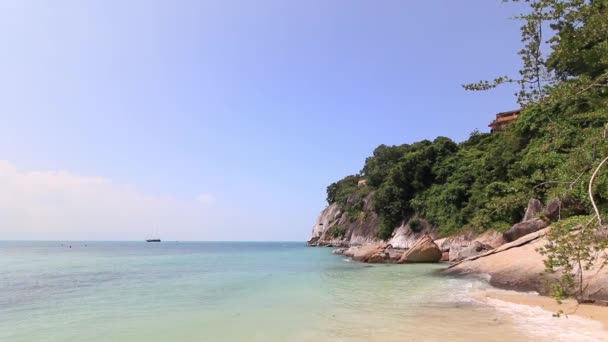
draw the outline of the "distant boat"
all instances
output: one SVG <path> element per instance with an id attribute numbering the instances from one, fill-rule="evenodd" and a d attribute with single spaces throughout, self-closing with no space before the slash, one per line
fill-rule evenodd
<path id="1" fill-rule="evenodd" d="M 147 239 L 146 242 L 161 242 L 161 239 Z"/>

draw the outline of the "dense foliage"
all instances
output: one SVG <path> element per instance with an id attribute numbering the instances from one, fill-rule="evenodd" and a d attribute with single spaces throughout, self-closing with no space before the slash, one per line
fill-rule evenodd
<path id="1" fill-rule="evenodd" d="M 359 210 L 349 203 L 349 199 L 364 191 L 374 190 L 374 209 L 380 217 L 380 237 L 387 238 L 401 222 L 415 216 L 423 218 L 438 228 L 443 235 L 463 230 L 483 231 L 490 228 L 501 230 L 522 219 L 528 199 L 536 198 L 542 201 L 558 198 L 564 205 L 561 217 L 593 213 L 587 191 L 587 184 L 597 164 L 608 155 L 607 131 L 608 127 L 608 0 L 585 1 L 581 0 L 529 0 L 530 13 L 521 16 L 523 49 L 520 53 L 524 64 L 520 73 L 521 79 L 500 76 L 492 83 L 484 81 L 464 87 L 471 90 L 485 90 L 506 82 L 517 82 L 523 89 L 517 94 L 523 109 L 520 117 L 504 131 L 493 134 L 473 132 L 466 141 L 458 143 L 444 137 L 396 146 L 378 146 L 366 161 L 359 175 L 350 176 L 328 186 L 328 203 L 337 203 L 348 211 Z M 608 210 L 608 178 L 603 171 L 593 185 L 593 193 L 601 212 Z M 544 40 L 541 30 L 548 25 L 552 31 L 550 39 Z M 360 178 L 367 179 L 367 186 L 356 186 Z M 541 52 L 542 46 L 550 46 L 550 52 Z"/>

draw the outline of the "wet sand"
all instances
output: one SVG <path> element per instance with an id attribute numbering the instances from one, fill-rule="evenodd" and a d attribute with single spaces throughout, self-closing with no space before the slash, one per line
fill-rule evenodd
<path id="1" fill-rule="evenodd" d="M 604 330 L 608 333 L 608 307 L 588 304 L 579 304 L 574 300 L 566 300 L 559 305 L 555 299 L 530 293 L 525 293 L 512 291 L 496 290 L 486 290 L 474 295 L 478 299 L 482 300 L 493 299 L 516 304 L 538 307 L 551 313 L 557 313 L 561 310 L 564 317 L 572 315 L 587 319 L 595 320 L 603 324 Z"/>

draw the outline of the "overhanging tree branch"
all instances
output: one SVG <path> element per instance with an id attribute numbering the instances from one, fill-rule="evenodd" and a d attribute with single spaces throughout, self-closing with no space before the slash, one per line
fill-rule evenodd
<path id="1" fill-rule="evenodd" d="M 603 223 L 602 219 L 601 214 L 595 202 L 593 195 L 593 184 L 597 175 L 606 162 L 608 162 L 608 157 L 606 157 L 599 165 L 594 172 L 590 180 L 588 188 L 588 192 L 591 203 L 593 207 L 598 220 L 600 227 Z"/>

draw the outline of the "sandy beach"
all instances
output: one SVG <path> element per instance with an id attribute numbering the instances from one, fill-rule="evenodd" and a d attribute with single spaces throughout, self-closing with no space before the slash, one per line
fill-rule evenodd
<path id="1" fill-rule="evenodd" d="M 562 318 L 566 319 L 570 316 L 575 316 L 600 322 L 606 332 L 608 338 L 608 307 L 588 304 L 579 304 L 574 300 L 565 300 L 559 305 L 556 300 L 552 298 L 531 293 L 500 290 L 484 290 L 474 294 L 475 298 L 483 301 L 496 300 L 522 305 L 540 308 L 554 314 L 562 311 Z"/>

